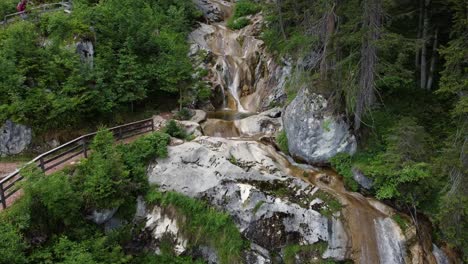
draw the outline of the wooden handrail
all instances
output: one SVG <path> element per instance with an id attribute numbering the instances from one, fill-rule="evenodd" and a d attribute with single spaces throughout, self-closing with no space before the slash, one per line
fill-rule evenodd
<path id="1" fill-rule="evenodd" d="M 41 14 L 52 9 L 46 9 L 49 7 L 59 6 L 54 10 L 58 10 L 62 8 L 64 9 L 71 8 L 72 6 L 71 1 L 62 2 L 63 2 L 49 3 L 40 5 L 36 7 L 31 8 L 28 10 L 21 12 L 17 12 L 5 15 L 3 20 L 1 23 L 6 26 L 9 22 L 9 19 L 15 17 L 25 14 L 31 13 L 33 11 L 37 10 L 41 10 L 44 12 L 40 12 Z"/>
<path id="2" fill-rule="evenodd" d="M 0 180 L 0 202 L 4 210 L 7 206 L 6 199 L 19 190 L 18 188 L 11 192 L 7 193 L 6 192 L 15 186 L 20 181 L 23 179 L 20 175 L 20 170 L 30 165 L 35 164 L 44 172 L 55 168 L 73 158 L 82 154 L 82 152 L 86 158 L 87 154 L 88 145 L 98 132 L 87 134 L 79 137 L 51 150 L 41 154 L 25 164 L 22 168 L 16 170 Z M 154 131 L 154 121 L 152 118 L 142 120 L 106 129 L 114 133 L 119 132 L 117 139 L 118 140 Z M 52 165 L 47 167 L 47 164 L 54 161 L 57 161 Z M 48 156 L 55 154 L 57 155 L 46 160 Z M 66 150 L 69 147 L 73 148 Z M 67 157 L 68 153 L 71 155 Z"/>

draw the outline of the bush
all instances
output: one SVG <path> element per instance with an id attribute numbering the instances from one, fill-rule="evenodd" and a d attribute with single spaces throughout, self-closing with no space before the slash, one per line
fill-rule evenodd
<path id="1" fill-rule="evenodd" d="M 257 4 L 249 0 L 242 0 L 237 2 L 235 6 L 233 15 L 228 21 L 227 26 L 232 29 L 237 30 L 241 29 L 250 24 L 250 20 L 244 16 L 252 15 L 260 11 L 261 7 Z"/>
<path id="2" fill-rule="evenodd" d="M 245 16 L 251 15 L 256 13 L 260 11 L 261 9 L 260 5 L 259 5 L 255 3 L 250 0 L 241 0 L 237 2 L 234 9 L 234 18 L 239 18 Z"/>
<path id="3" fill-rule="evenodd" d="M 243 18 L 234 19 L 232 18 L 228 20 L 227 26 L 230 28 L 234 30 L 238 30 L 243 28 L 250 24 L 250 20 L 248 18 L 242 17 Z"/>
<path id="4" fill-rule="evenodd" d="M 284 130 L 280 132 L 279 133 L 276 138 L 276 142 L 281 151 L 286 154 L 289 154 L 289 151 L 288 140 L 286 132 Z"/>
<path id="5" fill-rule="evenodd" d="M 345 153 L 339 153 L 330 160 L 331 163 L 334 169 L 342 176 L 343 176 L 345 186 L 347 189 L 355 192 L 358 191 L 359 187 L 358 183 L 354 180 L 352 170 L 352 158 L 349 154 Z"/>
<path id="6" fill-rule="evenodd" d="M 95 137 L 91 145 L 91 156 L 87 159 L 83 160 L 78 167 L 78 176 L 74 177 L 77 189 L 81 189 L 87 208 L 99 209 L 114 208 L 122 204 L 132 187 L 130 183 L 129 171 L 125 168 L 121 153 L 119 153 L 114 145 L 114 141 L 112 133 L 106 130 L 100 130 Z"/>
<path id="7" fill-rule="evenodd" d="M 192 116 L 192 114 L 190 110 L 186 108 L 182 108 L 182 110 L 178 111 L 175 116 L 175 119 L 180 120 L 189 120 Z"/>
<path id="8" fill-rule="evenodd" d="M 188 136 L 185 130 L 179 125 L 178 125 L 176 121 L 172 120 L 170 120 L 167 124 L 163 131 L 173 137 L 175 137 L 181 139 L 186 139 Z"/>
<path id="9" fill-rule="evenodd" d="M 26 245 L 23 240 L 21 235 L 17 229 L 10 223 L 6 221 L 0 221 L 0 264 L 8 264 L 15 263 L 17 264 L 26 263 L 26 258 L 24 254 L 24 250 L 26 249 Z"/>

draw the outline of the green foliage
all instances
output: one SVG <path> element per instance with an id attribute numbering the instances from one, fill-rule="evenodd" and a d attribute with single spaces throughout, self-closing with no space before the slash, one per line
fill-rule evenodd
<path id="1" fill-rule="evenodd" d="M 175 137 L 181 139 L 186 139 L 188 136 L 184 128 L 181 127 L 176 121 L 172 120 L 170 120 L 167 124 L 163 131 L 173 137 Z"/>
<path id="2" fill-rule="evenodd" d="M 203 264 L 204 262 L 200 260 L 194 260 L 189 257 L 176 256 L 168 254 L 154 255 L 149 254 L 144 256 L 143 256 L 136 259 L 131 262 L 133 264 Z"/>
<path id="3" fill-rule="evenodd" d="M 289 154 L 288 138 L 287 137 L 286 131 L 282 130 L 284 131 L 279 132 L 279 133 L 276 138 L 276 142 L 281 151 L 286 154 Z"/>
<path id="4" fill-rule="evenodd" d="M 191 111 L 187 108 L 183 108 L 175 114 L 175 119 L 180 120 L 189 120 L 192 116 L 192 115 Z"/>
<path id="5" fill-rule="evenodd" d="M 96 208 L 100 209 L 113 208 L 120 206 L 124 201 L 131 190 L 129 171 L 125 168 L 121 153 L 115 147 L 112 133 L 106 130 L 100 130 L 93 140 L 91 147 L 92 154 L 89 158 L 82 161 L 78 167 L 78 175 L 74 179 L 77 185 L 81 187 L 87 208 Z"/>
<path id="6" fill-rule="evenodd" d="M 257 4 L 250 0 L 243 0 L 236 2 L 233 15 L 227 22 L 227 26 L 232 29 L 237 30 L 241 29 L 250 24 L 250 20 L 246 16 L 255 14 L 256 13 L 260 11 L 261 9 L 260 5 Z"/>
<path id="7" fill-rule="evenodd" d="M 408 221 L 400 215 L 398 214 L 394 214 L 392 217 L 392 218 L 399 226 L 403 232 L 407 232 L 406 231 L 410 225 Z"/>
<path id="8" fill-rule="evenodd" d="M 260 209 L 263 204 L 265 204 L 265 201 L 261 201 L 257 202 L 257 203 L 253 209 L 253 213 L 256 214 L 259 209 Z"/>
<path id="9" fill-rule="evenodd" d="M 37 19 L 37 23 L 33 24 L 34 20 L 15 22 L 0 31 L 0 114 L 0 120 L 9 119 L 32 126 L 36 132 L 60 128 L 72 129 L 92 120 L 106 121 L 113 115 L 157 98 L 164 91 L 166 97 L 175 97 L 189 89 L 196 80 L 193 76 L 192 64 L 186 55 L 189 49 L 186 38 L 191 29 L 192 24 L 200 14 L 190 1 L 161 0 L 153 1 L 146 0 L 104 1 L 98 2 L 81 0 L 74 3 L 73 13 L 53 12 L 41 15 Z M 74 46 L 78 40 L 85 40 L 94 43 L 95 55 L 92 65 L 77 55 Z M 0 13 L 14 11 L 17 2 L 3 1 L 0 5 Z M 206 88 L 201 91 L 201 98 L 206 98 Z M 197 94 L 189 95 L 196 100 Z"/>
<path id="10" fill-rule="evenodd" d="M 358 183 L 354 180 L 352 170 L 352 159 L 350 155 L 346 153 L 339 153 L 330 160 L 331 164 L 336 171 L 341 175 L 343 176 L 344 180 L 345 187 L 350 190 L 355 192 L 358 191 L 359 187 Z"/>
<path id="11" fill-rule="evenodd" d="M 26 243 L 24 242 L 22 237 L 18 230 L 10 223 L 6 221 L 2 221 L 0 218 L 0 253 L 1 257 L 0 260 L 0 264 L 4 264 L 17 263 L 17 264 L 26 263 L 26 258 L 24 252 L 26 248 Z"/>
<path id="12" fill-rule="evenodd" d="M 177 193 L 171 192 L 165 193 L 161 193 L 154 189 L 147 194 L 146 199 L 148 202 L 155 203 L 165 207 L 170 206 L 176 208 L 179 213 L 186 216 L 186 220 L 180 224 L 185 235 L 198 244 L 206 243 L 215 248 L 220 259 L 220 263 L 234 263 L 239 262 L 241 251 L 245 248 L 246 244 L 234 223 L 229 214 L 220 212 L 203 202 L 195 200 Z"/>
<path id="13" fill-rule="evenodd" d="M 258 13 L 261 9 L 260 5 L 250 0 L 239 0 L 241 1 L 237 1 L 234 10 L 234 16 L 235 18 L 239 18 L 245 16 L 252 15 Z"/>
<path id="14" fill-rule="evenodd" d="M 320 191 L 315 195 L 319 198 L 323 201 L 324 201 L 324 207 L 321 208 L 320 211 L 321 214 L 329 218 L 331 218 L 335 212 L 340 212 L 343 206 L 342 206 L 340 202 L 331 195 L 325 192 Z"/>
<path id="15" fill-rule="evenodd" d="M 228 21 L 227 26 L 232 29 L 234 30 L 238 30 L 243 28 L 249 25 L 250 24 L 250 20 L 249 19 L 245 17 L 241 17 L 241 18 L 234 19 L 232 18 L 229 20 Z"/>
<path id="16" fill-rule="evenodd" d="M 299 245 L 295 244 L 293 245 L 289 245 L 284 248 L 284 260 L 285 264 L 292 264 L 296 263 L 296 257 L 299 253 L 305 255 L 308 259 L 312 259 L 319 260 L 313 263 L 330 263 L 325 260 L 322 260 L 321 257 L 326 250 L 328 246 L 326 242 L 320 241 L 316 243 L 309 245 Z"/>

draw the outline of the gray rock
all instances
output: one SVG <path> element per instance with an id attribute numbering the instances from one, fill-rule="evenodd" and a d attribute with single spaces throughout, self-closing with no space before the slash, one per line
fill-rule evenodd
<path id="1" fill-rule="evenodd" d="M 9 120 L 0 128 L 0 156 L 4 156 L 20 154 L 22 152 L 30 145 L 32 138 L 32 130 L 24 125 L 17 124 Z"/>
<path id="2" fill-rule="evenodd" d="M 111 219 L 115 214 L 117 212 L 118 208 L 112 208 L 114 209 L 109 209 L 95 210 L 94 209 L 90 216 L 89 214 L 86 218 L 89 220 L 90 220 L 99 225 L 105 223 Z"/>
<path id="3" fill-rule="evenodd" d="M 154 116 L 153 117 L 154 128 L 156 131 L 160 130 L 166 126 L 167 122 L 168 121 L 161 116 L 157 115 L 156 115 Z"/>
<path id="4" fill-rule="evenodd" d="M 433 252 L 432 252 L 436 260 L 437 264 L 448 264 L 450 263 L 449 259 L 445 253 L 444 251 L 439 248 L 434 244 L 433 245 Z"/>
<path id="5" fill-rule="evenodd" d="M 242 234 L 255 244 L 267 251 L 255 250 L 245 252 L 246 263 L 271 263 L 268 251 L 278 249 L 292 243 L 302 244 L 306 245 L 329 240 L 329 233 L 334 231 L 328 227 L 328 219 L 309 207 L 312 197 L 314 186 L 302 180 L 288 176 L 284 167 L 278 163 L 279 156 L 272 147 L 266 146 L 254 141 L 248 141 L 230 140 L 221 138 L 199 137 L 193 141 L 169 148 L 169 154 L 167 158 L 157 160 L 148 170 L 150 183 L 158 185 L 162 191 L 175 191 L 196 198 L 201 198 L 231 215 Z M 292 193 L 285 196 L 278 196 L 274 191 L 280 185 Z"/>
<path id="6" fill-rule="evenodd" d="M 346 254 L 351 250 L 350 245 L 348 245 L 348 238 L 343 224 L 339 217 L 334 217 L 329 221 L 333 222 L 331 224 L 332 233 L 331 231 L 328 241 L 328 248 L 321 257 L 325 259 L 330 258 L 340 261 L 342 261 L 350 257 Z"/>
<path id="7" fill-rule="evenodd" d="M 207 113 L 205 111 L 201 110 L 194 110 L 195 113 L 189 121 L 197 123 L 200 123 L 206 121 L 207 117 Z"/>
<path id="8" fill-rule="evenodd" d="M 222 7 L 222 3 L 225 2 L 226 7 L 229 3 L 226 2 L 221 0 L 220 3 L 210 2 L 212 1 L 206 0 L 192 0 L 195 4 L 203 13 L 208 22 L 219 22 L 223 21 L 226 15 Z"/>
<path id="9" fill-rule="evenodd" d="M 355 138 L 350 132 L 349 126 L 341 117 L 335 116 L 329 112 L 327 108 L 328 104 L 326 99 L 321 95 L 311 93 L 307 88 L 303 88 L 292 102 L 286 109 L 283 115 L 283 124 L 288 137 L 289 151 L 294 158 L 313 164 L 327 163 L 329 159 L 337 154 L 342 152 L 354 154 L 357 147 L 357 143 Z"/>
<path id="10" fill-rule="evenodd" d="M 200 136 L 202 135 L 201 128 L 200 124 L 196 122 L 188 121 L 176 121 L 186 132 L 188 135 L 192 135 L 196 137 Z"/>
<path id="11" fill-rule="evenodd" d="M 359 169 L 355 168 L 352 169 L 353 178 L 359 185 L 368 190 L 372 188 L 373 184 L 373 181 L 364 175 Z"/>
<path id="12" fill-rule="evenodd" d="M 270 136 L 274 135 L 282 129 L 281 110 L 280 108 L 275 108 L 268 111 L 242 119 L 233 121 L 235 125 L 242 136 L 265 135 Z"/>
<path id="13" fill-rule="evenodd" d="M 79 42 L 76 44 L 76 51 L 78 55 L 79 55 L 82 62 L 88 64 L 91 68 L 93 67 L 94 59 L 94 46 L 92 42 L 88 40 L 84 40 Z"/>

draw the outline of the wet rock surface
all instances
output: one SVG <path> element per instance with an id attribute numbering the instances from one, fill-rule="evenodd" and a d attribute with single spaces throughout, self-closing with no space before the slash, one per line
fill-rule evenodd
<path id="1" fill-rule="evenodd" d="M 31 144 L 32 136 L 32 130 L 24 125 L 17 124 L 9 120 L 0 127 L 0 156 L 4 156 L 15 155 L 19 154 L 25 150 Z"/>
<path id="2" fill-rule="evenodd" d="M 254 141 L 234 141 L 221 138 L 200 137 L 191 142 L 169 148 L 169 158 L 159 160 L 149 168 L 149 179 L 152 184 L 157 184 L 162 191 L 176 191 L 191 197 L 203 199 L 219 209 L 227 212 L 231 215 L 242 234 L 251 242 L 264 249 L 264 253 L 245 252 L 245 258 L 265 261 L 269 264 L 269 252 L 280 249 L 290 244 L 312 244 L 330 239 L 329 235 L 334 233 L 333 226 L 329 225 L 329 219 L 312 209 L 313 192 L 314 186 L 302 180 L 288 176 L 274 158 L 269 156 L 268 147 Z"/>
<path id="3" fill-rule="evenodd" d="M 289 151 L 293 157 L 311 164 L 319 164 L 328 162 L 330 158 L 339 153 L 347 153 L 354 154 L 357 147 L 357 143 L 355 138 L 350 132 L 350 128 L 342 118 L 329 112 L 327 100 L 321 95 L 311 93 L 307 88 L 303 88 L 298 94 L 296 98 L 288 105 L 283 115 L 283 124 L 288 137 Z"/>

